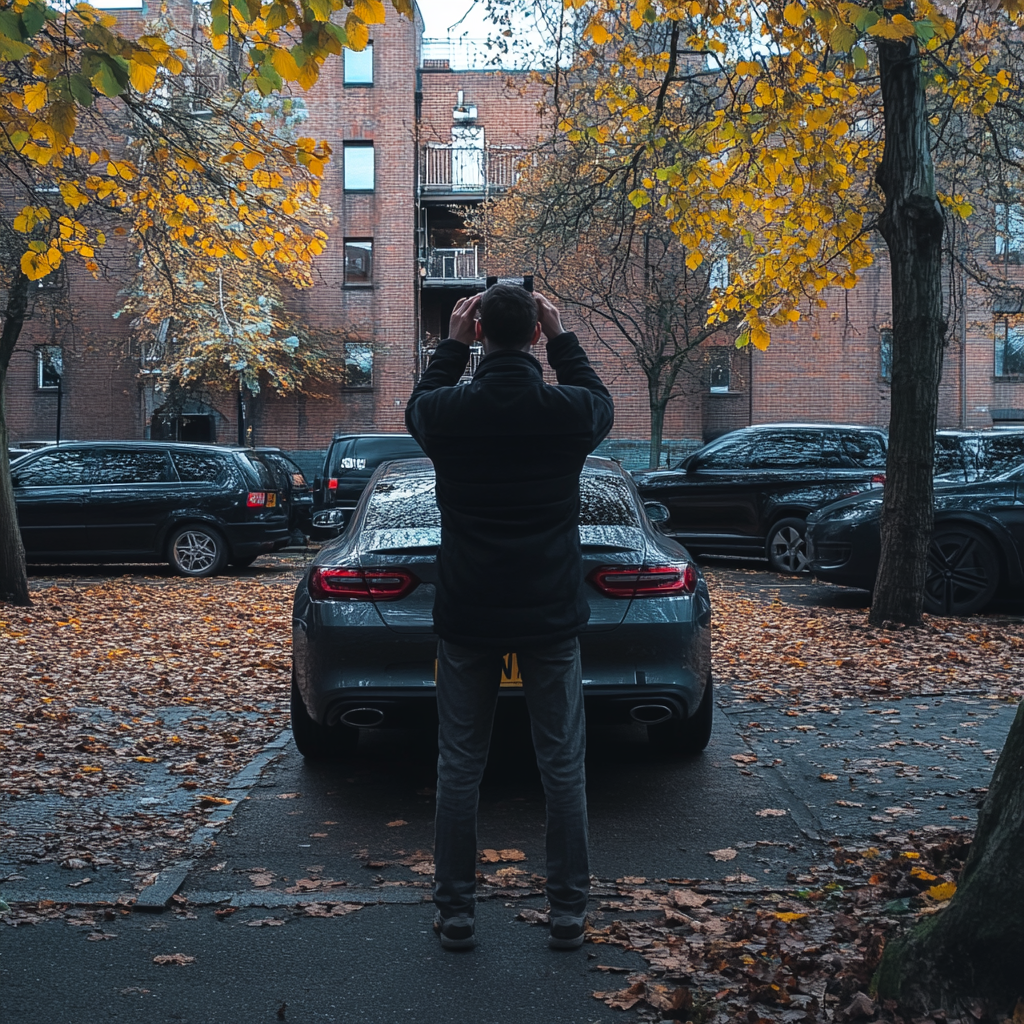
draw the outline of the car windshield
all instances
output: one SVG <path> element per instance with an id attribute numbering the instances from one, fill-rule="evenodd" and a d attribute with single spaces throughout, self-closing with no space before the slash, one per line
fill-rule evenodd
<path id="1" fill-rule="evenodd" d="M 423 546 L 439 544 L 440 514 L 436 504 L 434 474 L 428 471 L 415 473 L 389 473 L 377 482 L 368 501 L 362 524 L 363 532 L 387 532 L 391 534 L 407 534 L 406 538 L 392 537 L 387 546 Z M 626 481 L 614 473 L 584 471 L 580 482 L 580 527 L 640 527 L 640 520 L 636 503 Z"/>

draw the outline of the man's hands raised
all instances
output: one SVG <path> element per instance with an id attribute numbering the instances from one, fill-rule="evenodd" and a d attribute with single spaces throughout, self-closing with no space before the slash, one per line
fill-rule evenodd
<path id="1" fill-rule="evenodd" d="M 449 338 L 469 346 L 476 340 L 476 325 L 479 321 L 478 313 L 482 292 L 467 298 L 462 298 L 457 301 L 451 315 L 449 329 Z"/>
<path id="2" fill-rule="evenodd" d="M 560 313 L 553 303 L 542 295 L 534 292 L 534 298 L 537 304 L 539 319 L 543 333 L 549 341 L 566 332 L 560 320 Z"/>

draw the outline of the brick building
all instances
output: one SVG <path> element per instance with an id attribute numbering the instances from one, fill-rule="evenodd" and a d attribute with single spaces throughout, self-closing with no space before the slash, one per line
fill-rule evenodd
<path id="1" fill-rule="evenodd" d="M 389 16 L 366 51 L 327 62 L 317 85 L 305 98 L 310 117 L 302 132 L 329 141 L 335 154 L 323 182 L 323 198 L 333 211 L 330 248 L 318 263 L 316 286 L 297 295 L 296 311 L 313 323 L 346 329 L 347 382 L 327 401 L 263 393 L 248 400 L 244 418 L 252 442 L 292 449 L 321 450 L 336 432 L 403 431 L 404 404 L 421 365 L 445 329 L 455 299 L 482 289 L 487 272 L 486 252 L 463 228 L 466 209 L 510 187 L 524 153 L 544 129 L 537 109 L 542 94 L 526 73 L 452 69 L 446 60 L 424 58 L 422 24 Z M 167 413 L 127 322 L 113 318 L 130 266 L 116 264 L 103 282 L 70 272 L 58 291 L 42 287 L 10 367 L 6 414 L 13 442 L 53 439 L 59 400 L 62 437 L 83 439 L 167 436 L 232 443 L 238 436 L 239 396 L 215 393 Z M 889 283 L 884 248 L 856 290 L 835 293 L 827 309 L 806 310 L 803 320 L 775 338 L 768 352 L 736 351 L 726 340 L 710 346 L 687 391 L 669 404 L 664 436 L 690 445 L 747 423 L 801 419 L 888 424 Z M 1024 419 L 1024 331 L 1018 305 L 996 306 L 981 293 L 968 295 L 963 323 L 951 325 L 938 417 L 941 426 L 985 427 Z M 617 411 L 614 438 L 643 440 L 649 433 L 646 385 L 625 344 L 616 353 L 583 336 L 584 343 L 614 393 Z M 1007 230 L 995 240 L 994 252 L 1016 268 L 1024 241 Z M 1004 217 L 1008 225 L 1024 226 L 1024 217 Z"/>

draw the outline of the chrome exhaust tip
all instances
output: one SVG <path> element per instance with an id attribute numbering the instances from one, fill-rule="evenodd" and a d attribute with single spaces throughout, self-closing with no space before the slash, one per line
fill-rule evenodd
<path id="1" fill-rule="evenodd" d="M 350 709 L 340 716 L 340 723 L 347 726 L 357 728 L 371 728 L 380 726 L 384 720 L 384 713 L 380 709 L 367 707 Z"/>
<path id="2" fill-rule="evenodd" d="M 634 721 L 644 725 L 655 725 L 669 720 L 674 716 L 671 707 L 659 704 L 641 704 L 630 708 L 630 715 Z"/>

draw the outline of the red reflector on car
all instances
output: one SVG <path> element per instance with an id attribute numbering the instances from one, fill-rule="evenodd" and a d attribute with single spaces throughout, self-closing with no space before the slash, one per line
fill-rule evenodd
<path id="1" fill-rule="evenodd" d="M 676 565 L 641 567 L 633 566 L 601 566 L 590 573 L 588 580 L 599 592 L 608 597 L 619 598 L 670 596 L 676 594 L 692 593 L 696 588 L 698 576 L 695 568 L 690 562 Z"/>
<path id="2" fill-rule="evenodd" d="M 309 577 L 309 589 L 314 600 L 353 600 L 394 601 L 405 597 L 419 585 L 419 579 L 406 569 L 369 568 L 314 567 Z"/>
<path id="3" fill-rule="evenodd" d="M 870 483 L 875 484 L 884 485 L 886 480 L 885 474 L 877 474 L 872 477 Z"/>
<path id="4" fill-rule="evenodd" d="M 266 492 L 248 492 L 247 501 L 247 506 L 251 508 L 256 507 L 261 507 L 265 506 L 267 497 Z"/>
<path id="5" fill-rule="evenodd" d="M 327 486 L 331 490 L 336 490 L 338 486 L 338 478 L 329 478 Z"/>

